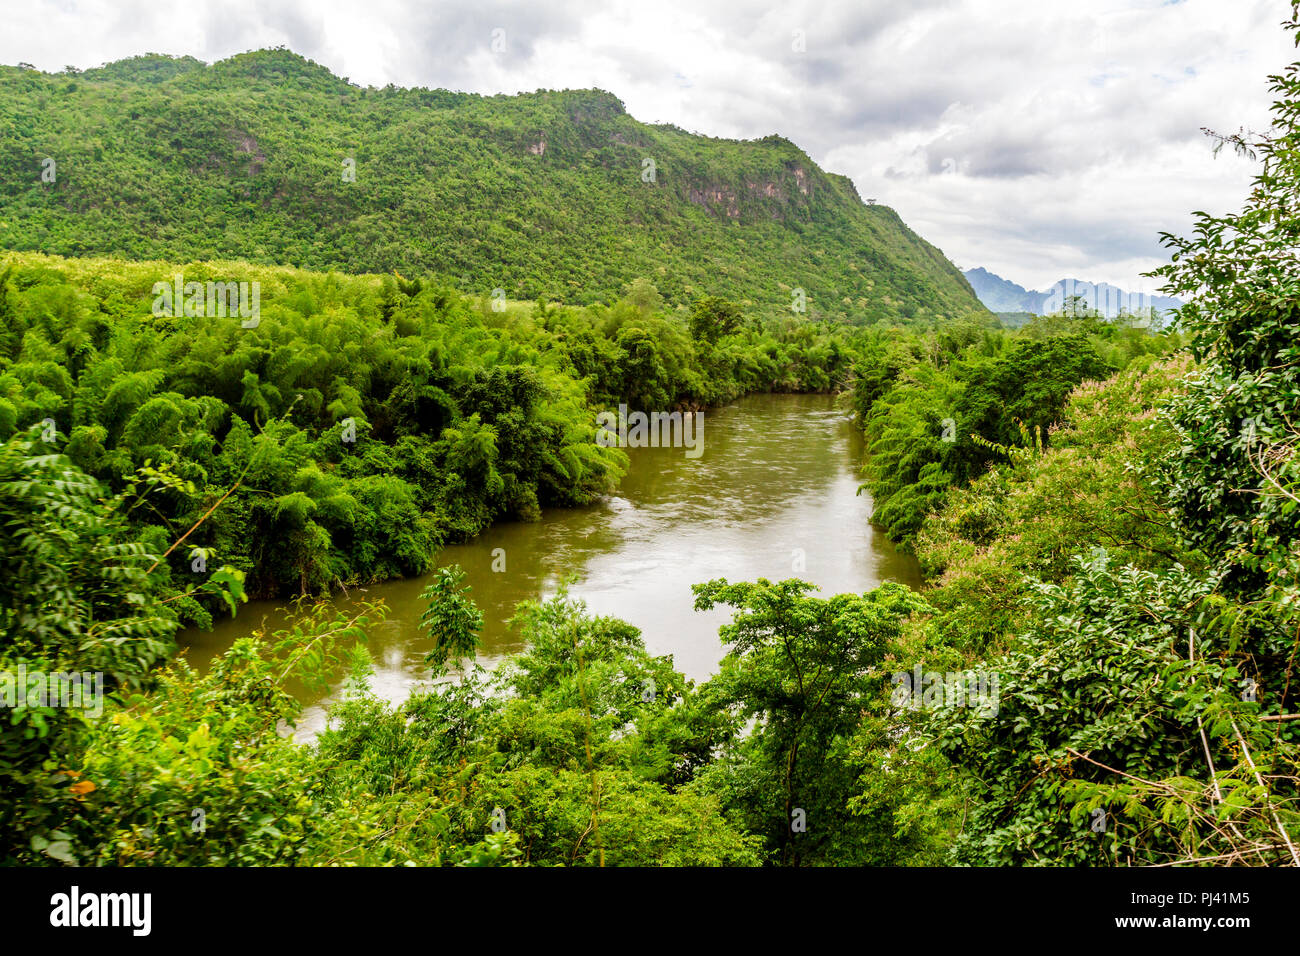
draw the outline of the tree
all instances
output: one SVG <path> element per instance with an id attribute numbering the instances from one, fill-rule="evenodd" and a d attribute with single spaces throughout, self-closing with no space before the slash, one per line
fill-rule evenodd
<path id="1" fill-rule="evenodd" d="M 420 628 L 427 631 L 435 642 L 435 648 L 426 655 L 426 659 L 437 676 L 445 673 L 448 660 L 474 656 L 479 644 L 478 632 L 482 629 L 484 621 L 481 611 L 469 596 L 470 586 L 462 584 L 465 576 L 463 569 L 456 565 L 439 568 L 435 573 L 433 580 L 422 592 L 421 598 L 429 603 L 421 617 Z"/>
<path id="2" fill-rule="evenodd" d="M 716 343 L 719 338 L 736 333 L 743 326 L 744 316 L 739 306 L 719 296 L 711 295 L 696 300 L 691 310 L 689 324 L 692 336 L 698 341 Z"/>
<path id="3" fill-rule="evenodd" d="M 824 600 L 807 596 L 816 586 L 800 580 L 730 584 L 724 578 L 692 586 L 697 611 L 727 604 L 739 613 L 718 631 L 724 643 L 731 645 L 720 672 L 702 691 L 717 707 L 734 708 L 740 720 L 757 719 L 752 735 L 732 743 L 730 767 L 712 769 L 709 780 L 730 794 L 730 806 L 752 831 L 764 834 L 775 859 L 784 864 L 887 862 L 903 851 L 890 843 L 892 829 L 886 812 L 870 820 L 853 819 L 846 805 L 866 764 L 853 756 L 850 745 L 868 702 L 878 697 L 887 679 L 879 670 L 905 617 L 925 606 L 907 587 L 888 583 L 865 595 L 840 594 Z M 738 774 L 749 783 L 727 783 Z"/>
<path id="4" fill-rule="evenodd" d="M 114 497 L 47 444 L 41 425 L 12 437 L 0 447 L 0 571 L 6 583 L 0 591 L 0 673 L 6 718 L 0 726 L 0 859 L 13 862 L 49 857 L 69 864 L 79 861 L 65 826 L 88 790 L 80 778 L 78 754 L 86 738 L 105 717 L 105 696 L 142 687 L 154 666 L 173 649 L 173 635 L 180 625 L 174 602 L 194 602 L 197 592 L 221 593 L 233 609 L 242 596 L 242 575 L 227 568 L 214 569 L 200 587 L 179 592 L 161 559 L 131 537 L 124 515 L 137 500 L 160 489 L 182 485 L 174 476 L 154 468 L 143 469 L 129 491 Z M 16 676 L 25 673 L 31 683 L 22 687 Z"/>
<path id="5" fill-rule="evenodd" d="M 1300 470 L 1294 451 L 1300 439 L 1300 222 L 1294 214 L 1300 185 L 1300 62 L 1270 80 L 1275 99 L 1271 132 L 1267 135 L 1218 137 L 1219 141 L 1263 162 L 1242 212 L 1218 217 L 1200 212 L 1190 238 L 1161 234 L 1173 261 L 1153 274 L 1166 280 L 1165 291 L 1190 299 L 1176 319 L 1179 327 L 1190 332 L 1192 352 L 1205 366 L 1170 412 L 1183 444 L 1165 463 L 1169 501 L 1192 545 L 1225 555 L 1230 584 L 1250 592 L 1271 581 L 1281 584 L 1280 567 L 1294 567 L 1289 545 L 1300 537 L 1300 512 L 1293 492 Z M 1294 3 L 1288 29 L 1300 35 Z"/>

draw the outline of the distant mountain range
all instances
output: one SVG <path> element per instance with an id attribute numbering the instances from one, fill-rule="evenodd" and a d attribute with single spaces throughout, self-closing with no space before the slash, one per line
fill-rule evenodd
<path id="1" fill-rule="evenodd" d="M 1074 279 L 1062 279 L 1045 292 L 1030 290 L 981 268 L 973 268 L 963 273 L 982 303 L 994 313 L 1027 313 L 1042 315 L 1061 310 L 1068 297 L 1078 296 L 1089 306 L 1112 318 L 1123 310 L 1133 314 L 1151 307 L 1159 314 L 1180 309 L 1183 303 L 1175 298 L 1130 292 L 1106 283 L 1095 283 Z"/>

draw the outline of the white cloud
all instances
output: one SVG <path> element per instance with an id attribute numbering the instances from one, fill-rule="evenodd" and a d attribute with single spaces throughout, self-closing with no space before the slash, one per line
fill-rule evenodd
<path id="1" fill-rule="evenodd" d="M 906 221 L 963 267 L 981 265 L 1030 287 L 1044 287 L 1064 275 L 1140 288 L 1138 275 L 1164 258 L 1156 234 L 1187 229 L 1192 209 L 1227 211 L 1243 199 L 1254 166 L 1225 152 L 1215 160 L 1199 128 L 1263 127 L 1268 121 L 1267 75 L 1281 70 L 1295 54 L 1280 24 L 1290 11 L 1286 0 L 1088 0 L 867 0 L 699 3 L 688 0 L 532 0 L 294 0 L 272 5 L 265 1 L 31 0 L 8 11 L 0 61 L 57 70 L 70 63 L 83 68 L 143 52 L 188 54 L 210 61 L 246 50 L 283 44 L 362 84 L 443 87 L 486 93 L 597 86 L 618 94 L 635 117 L 719 136 L 752 138 L 778 132 L 805 148 L 824 168 L 852 176 L 861 194 L 895 207 Z M 492 52 L 492 30 L 504 29 L 505 51 Z"/>

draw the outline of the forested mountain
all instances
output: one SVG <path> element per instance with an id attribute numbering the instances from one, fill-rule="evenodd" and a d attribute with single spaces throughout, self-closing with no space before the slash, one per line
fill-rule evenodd
<path id="1" fill-rule="evenodd" d="M 948 318 L 983 310 L 964 278 L 942 253 L 912 232 L 892 209 L 863 202 L 849 179 L 821 171 L 798 146 L 778 136 L 740 143 L 637 122 L 609 92 L 587 90 L 489 96 L 425 89 L 361 88 L 282 48 L 242 54 L 209 66 L 191 58 L 137 57 L 79 73 L 46 74 L 26 67 L 0 67 L 0 247 L 68 255 L 116 254 L 136 259 L 236 259 L 317 269 L 435 275 L 483 295 L 500 288 L 511 299 L 549 298 L 575 304 L 613 300 L 634 277 L 649 277 L 670 304 L 685 304 L 701 294 L 719 294 L 774 313 L 806 302 L 806 315 L 862 321 Z"/>

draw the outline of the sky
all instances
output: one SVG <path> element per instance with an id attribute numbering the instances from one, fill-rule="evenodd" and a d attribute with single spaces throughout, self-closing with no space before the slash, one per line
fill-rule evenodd
<path id="1" fill-rule="evenodd" d="M 861 195 L 895 208 L 907 223 L 963 269 L 981 266 L 1030 288 L 1044 289 L 1063 277 L 1110 283 L 1153 294 L 1158 284 L 1140 276 L 1167 259 L 1158 234 L 1188 232 L 1195 209 L 1218 214 L 1239 209 L 1257 166 L 1225 149 L 1216 156 L 1201 128 L 1264 130 L 1269 121 L 1268 77 L 1300 57 L 1282 24 L 1291 11 L 1287 0 L 771 0 L 283 0 L 26 0 L 6 10 L 0 62 L 57 71 L 69 65 L 82 69 L 145 52 L 193 56 L 209 62 L 252 49 L 284 45 L 361 85 L 421 86 L 484 93 L 594 87 L 614 92 L 636 119 L 720 137 L 750 139 L 777 133 L 800 145 L 823 169 L 851 176 Z"/>

